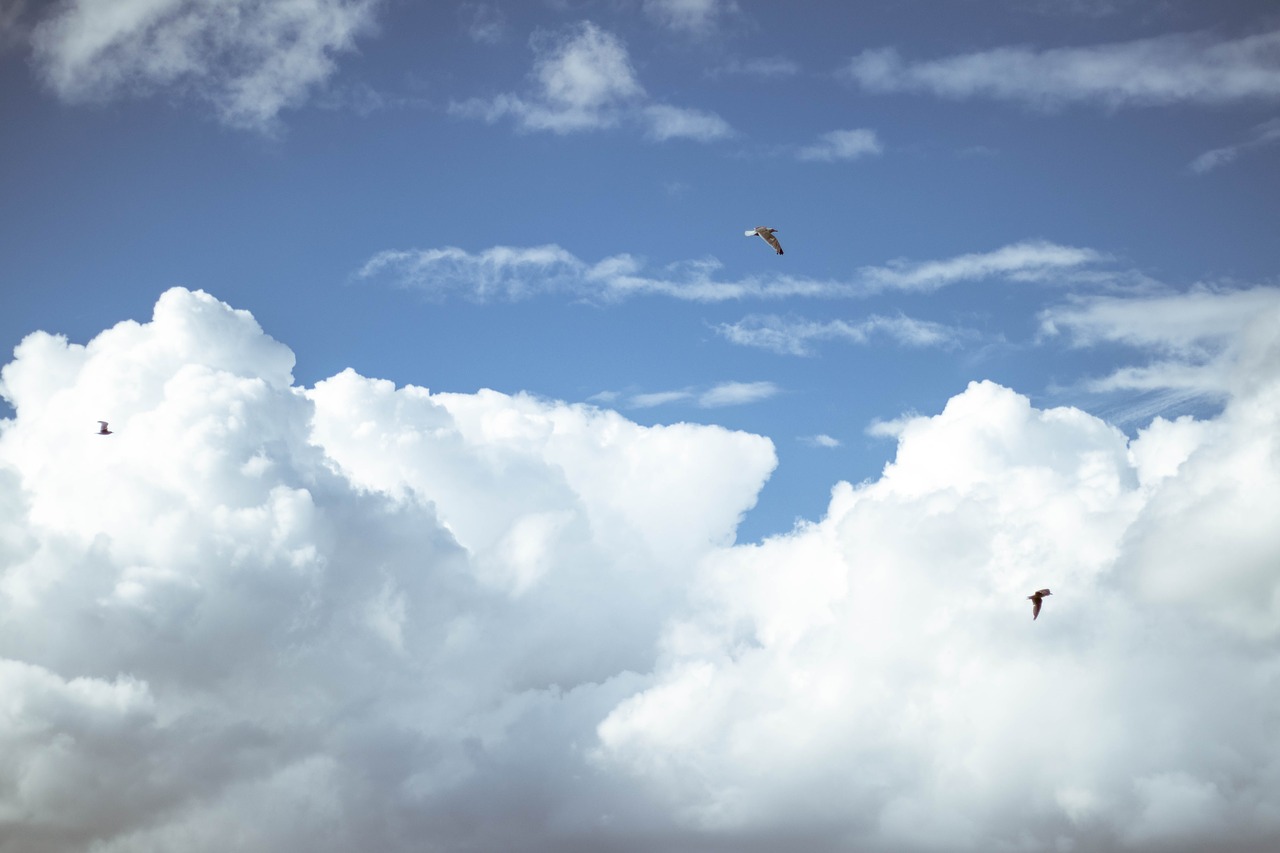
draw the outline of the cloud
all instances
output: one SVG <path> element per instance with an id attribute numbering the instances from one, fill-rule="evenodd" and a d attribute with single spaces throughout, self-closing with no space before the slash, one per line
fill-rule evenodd
<path id="1" fill-rule="evenodd" d="M 842 72 L 868 92 L 925 92 L 948 98 L 988 97 L 1051 105 L 1067 102 L 1100 102 L 1111 107 L 1181 103 L 1217 104 L 1245 100 L 1272 100 L 1280 98 L 1280 63 L 1275 58 L 1280 42 L 1280 30 L 1225 41 L 1205 33 L 1179 34 L 1099 46 L 1038 50 L 1022 47 L 1005 47 L 928 61 L 905 62 L 893 47 L 865 51 L 851 60 Z"/>
<path id="2" fill-rule="evenodd" d="M 723 382 L 700 392 L 693 388 L 633 394 L 625 399 L 625 406 L 632 408 L 650 408 L 677 403 L 691 403 L 702 408 L 713 408 L 754 403 L 774 396 L 782 391 L 774 383 L 765 381 L 747 382 Z M 614 392 L 604 392 L 592 398 L 604 402 L 617 402 L 622 396 Z"/>
<path id="3" fill-rule="evenodd" d="M 1268 287 L 1221 291 L 1201 286 L 1186 293 L 1154 295 L 1136 299 L 1105 296 L 1082 298 L 1041 312 L 1041 331 L 1048 335 L 1066 334 L 1075 347 L 1089 347 L 1104 343 L 1119 343 L 1152 354 L 1156 360 L 1144 365 L 1121 367 L 1108 376 L 1087 381 L 1087 388 L 1098 391 L 1134 390 L 1143 391 L 1170 390 L 1217 397 L 1240 392 L 1239 383 L 1261 381 L 1269 368 L 1245 360 L 1243 354 L 1261 346 L 1256 340 L 1268 336 L 1267 324 L 1280 323 L 1280 288 Z"/>
<path id="4" fill-rule="evenodd" d="M 1196 157 L 1187 167 L 1196 174 L 1203 174 L 1230 163 L 1243 153 L 1280 142 L 1280 117 L 1263 123 L 1254 128 L 1250 138 L 1235 144 L 1210 150 Z"/>
<path id="5" fill-rule="evenodd" d="M 498 44 L 506 39 L 508 28 L 508 23 L 506 15 L 501 8 L 491 4 L 482 2 L 466 2 L 458 7 L 458 16 L 464 30 L 473 41 L 484 44 Z"/>
<path id="6" fill-rule="evenodd" d="M 786 57 L 776 56 L 772 57 L 760 57 L 744 60 L 734 59 L 708 72 L 711 76 L 730 75 L 741 75 L 767 79 L 778 79 L 797 75 L 801 69 L 798 63 Z"/>
<path id="7" fill-rule="evenodd" d="M 562 134 L 612 128 L 626 121 L 639 124 L 653 140 L 662 141 L 679 138 L 707 141 L 731 135 L 729 124 L 715 114 L 653 102 L 637 78 L 626 47 L 619 37 L 587 21 L 557 33 L 538 32 L 531 42 L 535 53 L 531 92 L 524 95 L 512 93 L 451 103 L 450 110 L 455 114 L 492 123 L 510 116 L 523 131 L 546 131 Z"/>
<path id="8" fill-rule="evenodd" d="M 554 243 L 535 247 L 494 247 L 475 254 L 455 247 L 419 250 L 385 250 L 371 257 L 356 274 L 357 278 L 383 281 L 441 298 L 455 294 L 478 302 L 517 300 L 550 293 L 604 302 L 645 295 L 708 303 L 743 299 L 820 298 L 853 298 L 886 291 L 931 291 L 963 281 L 998 279 L 1025 282 L 1059 280 L 1074 281 L 1090 266 L 1108 259 L 1097 251 L 1028 240 L 985 253 L 971 253 L 939 261 L 915 262 L 900 260 L 878 267 L 862 267 L 847 281 L 818 280 L 781 274 L 751 276 L 733 282 L 714 278 L 721 265 L 715 258 L 671 263 L 655 273 L 646 273 L 643 261 L 629 254 L 614 255 L 591 265 Z"/>
<path id="9" fill-rule="evenodd" d="M 824 434 L 817 434 L 815 435 L 802 437 L 801 441 L 813 447 L 831 449 L 837 448 L 841 446 L 841 442 L 830 435 Z"/>
<path id="10" fill-rule="evenodd" d="M 241 129 L 270 132 L 276 125 L 280 111 L 304 104 L 310 92 L 335 73 L 335 56 L 353 50 L 357 37 L 373 30 L 377 0 L 305 0 L 284 4 L 253 0 L 231 6 L 212 0 L 153 0 L 143 3 L 112 4 L 67 0 L 36 26 L 32 38 L 35 67 L 47 86 L 63 99 L 75 103 L 108 101 L 123 97 L 171 91 L 211 103 L 221 123 Z"/>
<path id="11" fill-rule="evenodd" d="M 843 160 L 853 160 L 862 157 L 881 153 L 883 148 L 874 131 L 865 129 L 831 131 L 821 135 L 818 142 L 800 149 L 797 153 L 798 159 L 808 161 L 831 162 Z"/>
<path id="12" fill-rule="evenodd" d="M 1077 408 L 1038 409 L 1012 389 L 975 381 L 932 414 L 899 419 L 895 459 L 872 481 L 836 484 L 823 517 L 756 544 L 736 544 L 735 529 L 777 463 L 770 440 L 710 425 L 641 426 L 611 411 L 498 392 L 434 393 L 344 371 L 307 389 L 292 382 L 293 354 L 252 319 L 203 293 L 176 289 L 162 295 L 149 322 L 122 322 L 82 345 L 42 331 L 27 336 L 0 372 L 0 390 L 16 413 L 0 427 L 0 852 L 191 850 L 304 851 L 467 849 L 889 850 L 1272 849 L 1280 835 L 1280 750 L 1274 742 L 1275 642 L 1280 635 L 1280 532 L 1267 508 L 1280 504 L 1280 322 L 1248 322 L 1223 362 L 1229 398 L 1213 419 L 1155 420 L 1133 438 Z M 1146 334 L 1145 341 L 1209 339 L 1240 296 L 1197 296 L 1208 329 Z M 1055 590 L 1034 624 L 1024 596 L 1043 585 Z M 111 419 L 114 436 L 93 435 L 97 417 Z"/>
<path id="13" fill-rule="evenodd" d="M 828 340 L 840 340 L 865 345 L 880 333 L 905 346 L 947 346 L 966 336 L 965 332 L 930 321 L 924 321 L 900 315 L 895 317 L 871 315 L 856 324 L 843 320 L 819 321 L 785 318 L 774 315 L 749 315 L 737 323 L 716 325 L 716 332 L 732 343 L 765 349 L 784 355 L 813 355 L 813 342 Z"/>
<path id="14" fill-rule="evenodd" d="M 642 7 L 645 14 L 657 24 L 676 32 L 697 37 L 706 37 L 718 30 L 723 18 L 740 13 L 735 0 L 645 0 Z"/>

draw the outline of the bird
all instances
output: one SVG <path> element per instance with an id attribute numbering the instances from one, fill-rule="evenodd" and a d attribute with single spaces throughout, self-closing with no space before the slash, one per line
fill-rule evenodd
<path id="1" fill-rule="evenodd" d="M 100 425 L 99 431 L 96 433 L 99 435 L 108 435 L 112 434 L 112 431 L 108 429 L 108 422 L 104 421 L 97 421 Z"/>
<path id="2" fill-rule="evenodd" d="M 780 255 L 784 254 L 783 250 L 779 242 L 775 236 L 776 229 L 761 226 L 745 232 L 745 236 L 758 236 L 765 240 L 768 244 L 774 248 L 776 254 Z"/>
<path id="3" fill-rule="evenodd" d="M 1037 591 L 1027 598 L 1033 602 L 1033 621 L 1037 618 L 1041 609 L 1043 598 L 1052 594 L 1048 588 Z"/>

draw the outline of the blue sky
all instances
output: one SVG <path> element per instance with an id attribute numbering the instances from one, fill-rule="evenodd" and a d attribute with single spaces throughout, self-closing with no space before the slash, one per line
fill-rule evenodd
<path id="1" fill-rule="evenodd" d="M 0 682 L 22 697 L 0 737 L 22 759 L 0 783 L 0 814 L 23 850 L 209 850 L 233 816 L 260 813 L 245 850 L 412 849 L 423 837 L 449 849 L 773 849 L 780 839 L 812 849 L 1182 849 L 1213 842 L 1271 850 L 1280 756 L 1272 743 L 1280 490 L 1280 239 L 1280 8 L 1246 0 L 868 0 L 777 5 L 741 0 L 551 0 L 524 2 L 0 0 L 0 415 L 0 608 Z M 57 807 L 118 743 L 134 744 L 140 784 L 67 816 Z M 1029 640 L 1025 594 L 1055 587 Z M 114 424 L 113 445 L 84 443 L 98 417 Z M 743 231 L 775 227 L 784 256 Z M 1186 670 L 1230 700 L 1214 707 Z M 1044 719 L 1062 728 L 1053 745 L 1037 739 Z M 1167 739 L 1130 742 L 1158 722 Z M 299 716 L 291 695 L 318 698 Z"/>
<path id="2" fill-rule="evenodd" d="M 13 32 L 34 28 L 50 46 L 33 54 L 14 36 L 4 57 L 4 217 L 5 347 L 37 327 L 83 340 L 109 322 L 145 316 L 158 292 L 174 284 L 204 290 L 249 311 L 298 354 L 298 381 L 308 384 L 344 368 L 440 390 L 523 390 L 567 401 L 600 400 L 645 423 L 697 420 L 757 431 L 775 439 L 781 464 L 742 534 L 754 538 L 820 512 L 832 481 L 876 475 L 893 448 L 863 435 L 870 422 L 933 409 L 972 379 L 994 378 L 1042 401 L 1110 412 L 1124 402 L 1081 397 L 1080 380 L 1106 373 L 1130 353 L 1071 351 L 1069 339 L 1039 340 L 1039 313 L 1075 296 L 1150 281 L 1168 289 L 1275 281 L 1280 248 L 1273 238 L 1278 176 L 1275 71 L 1247 39 L 1275 39 L 1269 4 L 1123 3 L 869 3 L 846 9 L 691 3 L 354 4 L 343 37 L 316 50 L 326 67 L 308 78 L 267 79 L 292 95 L 228 112 L 228 94 L 245 75 L 232 45 L 200 57 L 199 69 L 169 79 L 128 53 L 167 37 L 162 27 L 99 57 L 63 60 L 70 83 L 53 80 L 57 43 L 49 10 L 21 7 Z M 476 300 L 465 280 L 437 293 L 427 273 L 416 288 L 397 270 L 365 278 L 358 273 L 379 252 L 557 246 L 586 265 L 627 254 L 653 278 L 681 280 L 680 266 L 711 261 L 711 281 L 803 279 L 857 285 L 863 269 L 947 261 L 1032 241 L 1085 250 L 1099 261 L 1048 270 L 1033 283 L 980 273 L 908 293 L 891 287 L 869 296 L 690 301 L 649 294 L 607 300 L 587 286 L 544 294 L 532 267 L 526 297 Z M 885 328 L 856 341 L 834 335 L 790 356 L 733 343 L 717 330 L 760 315 L 817 323 L 903 317 L 947 327 L 935 344 L 906 345 Z M 770 383 L 774 395 L 712 410 L 696 405 L 704 391 L 728 383 Z M 911 77 L 947 62 L 969 61 L 975 78 L 943 92 Z M 850 67 L 892 49 L 900 66 L 882 86 L 859 79 Z M 1022 51 L 1019 86 L 1003 93 L 991 87 L 1002 51 Z M 778 228 L 786 256 L 740 236 L 758 223 Z M 551 116 L 545 129 L 517 112 L 485 117 L 503 97 Z M 646 109 L 676 112 L 691 122 L 664 140 Z M 690 395 L 645 409 L 629 400 L 672 390 Z M 1111 74 L 1086 85 L 1088 65 L 1107 56 Z M 540 67 L 569 90 L 559 102 L 537 75 Z M 830 134 L 861 133 L 862 144 L 840 149 Z M 806 446 L 814 434 L 838 439 L 837 449 Z M 1213 151 L 1231 152 L 1210 168 L 1195 166 Z M 1139 71 L 1155 57 L 1149 86 Z"/>

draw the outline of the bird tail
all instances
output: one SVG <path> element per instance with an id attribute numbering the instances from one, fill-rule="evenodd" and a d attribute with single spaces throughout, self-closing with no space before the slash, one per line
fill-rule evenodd
<path id="1" fill-rule="evenodd" d="M 756 236 L 757 232 L 754 230 L 749 230 L 744 232 L 745 236 Z"/>

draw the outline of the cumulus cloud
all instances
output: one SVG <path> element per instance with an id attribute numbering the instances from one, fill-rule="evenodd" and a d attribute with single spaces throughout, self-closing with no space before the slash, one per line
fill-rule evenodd
<path id="1" fill-rule="evenodd" d="M 1280 142 L 1280 117 L 1261 124 L 1254 128 L 1249 137 L 1241 142 L 1207 151 L 1196 157 L 1187 167 L 1196 174 L 1203 174 L 1232 162 L 1243 153 Z"/>
<path id="2" fill-rule="evenodd" d="M 827 162 L 856 159 L 881 153 L 883 148 L 874 131 L 865 129 L 831 131 L 821 135 L 816 143 L 801 148 L 797 153 L 797 157 L 801 160 Z"/>
<path id="3" fill-rule="evenodd" d="M 1272 849 L 1280 837 L 1280 751 L 1274 737 L 1276 638 L 1280 636 L 1280 530 L 1267 508 L 1280 504 L 1280 322 L 1250 317 L 1221 358 L 1228 398 L 1213 419 L 1154 420 L 1133 437 L 1074 407 L 1039 409 L 1010 388 L 975 381 L 935 412 L 893 421 L 896 455 L 877 479 L 835 485 L 824 516 L 756 544 L 737 544 L 734 530 L 777 462 L 769 439 L 708 425 L 640 426 L 609 410 L 496 392 L 437 393 L 344 371 L 307 389 L 293 383 L 293 354 L 252 319 L 204 293 L 175 289 L 162 295 L 149 322 L 122 322 L 82 345 L 42 331 L 26 337 L 0 373 L 0 390 L 16 414 L 0 424 L 0 843 L 2 853 L 136 853 L 140 851 L 307 851 L 459 849 L 903 850 Z M 1168 319 L 1139 346 L 1203 346 L 1243 296 L 1198 294 L 1205 332 Z M 1025 595 L 1045 585 L 1055 592 L 1034 624 Z M 760 391 L 745 383 L 721 392 L 738 400 Z M 95 419 L 110 419 L 115 435 L 95 436 Z"/>
<path id="4" fill-rule="evenodd" d="M 845 76 L 870 92 L 925 92 L 949 98 L 986 97 L 1024 101 L 1042 105 L 1095 101 L 1111 106 L 1168 104 L 1184 102 L 1214 104 L 1246 100 L 1274 100 L 1280 98 L 1280 63 L 1276 59 L 1280 30 L 1223 40 L 1205 33 L 1177 34 L 1097 46 L 1036 50 L 1024 47 L 1004 47 L 928 61 L 906 62 L 893 47 L 867 50 L 853 58 L 844 69 Z"/>
<path id="5" fill-rule="evenodd" d="M 1018 282 L 1075 281 L 1092 266 L 1108 259 L 1094 250 L 1064 246 L 1045 241 L 1023 241 L 986 253 L 970 253 L 947 259 L 923 262 L 896 260 L 882 266 L 862 267 L 847 281 L 811 279 L 782 274 L 751 276 L 731 282 L 714 277 L 723 264 L 713 258 L 672 263 L 655 272 L 646 272 L 644 261 L 629 254 L 613 255 L 591 265 L 556 244 L 531 247 L 500 246 L 473 253 L 456 247 L 381 251 L 369 259 L 356 274 L 359 279 L 384 281 L 441 299 L 455 294 L 478 302 L 516 300 L 544 294 L 560 294 L 588 300 L 611 301 L 647 295 L 701 302 L 798 297 L 819 298 L 852 298 L 887 291 L 931 291 L 963 281 L 1001 279 Z"/>
<path id="6" fill-rule="evenodd" d="M 731 135 L 729 124 L 715 114 L 653 101 L 637 78 L 627 49 L 620 37 L 589 22 L 584 22 L 557 33 L 537 32 L 531 42 L 536 57 L 531 77 L 532 88 L 524 94 L 510 93 L 452 103 L 450 109 L 455 114 L 492 123 L 510 116 L 521 130 L 554 132 L 559 134 L 606 129 L 627 121 L 640 125 L 649 137 L 658 141 L 680 138 L 708 141 Z"/>
<path id="7" fill-rule="evenodd" d="M 310 92 L 334 74 L 337 55 L 354 49 L 356 38 L 372 29 L 378 0 L 301 0 L 285 4 L 259 0 L 230 4 L 209 0 L 151 0 L 141 3 L 102 3 L 89 0 L 64 0 L 35 28 L 32 38 L 35 66 L 46 84 L 60 97 L 71 102 L 92 102 L 172 90 L 210 103 L 223 123 L 235 127 L 261 131 L 273 129 L 280 111 L 302 105 Z"/>
<path id="8" fill-rule="evenodd" d="M 891 317 L 872 315 L 859 322 L 841 320 L 817 321 L 768 315 L 750 315 L 735 323 L 715 326 L 718 334 L 735 344 L 760 348 L 786 355 L 813 355 L 813 343 L 826 340 L 840 340 L 860 344 L 869 344 L 876 335 L 883 335 L 905 346 L 945 346 L 967 336 L 966 332 L 933 322 L 920 320 L 901 315 Z"/>

